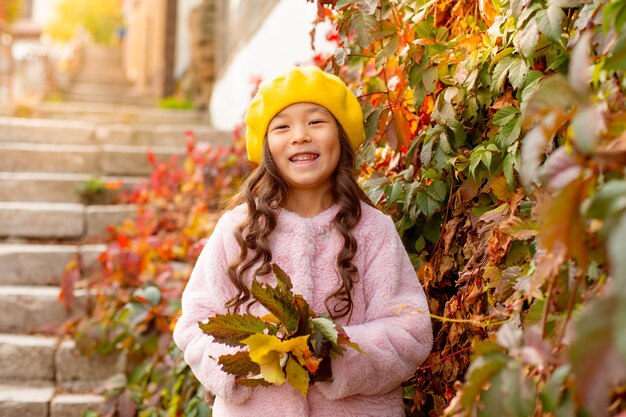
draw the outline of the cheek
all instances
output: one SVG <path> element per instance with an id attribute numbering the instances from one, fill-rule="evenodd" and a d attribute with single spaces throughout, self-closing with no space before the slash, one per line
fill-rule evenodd
<path id="1" fill-rule="evenodd" d="M 267 141 L 268 149 L 270 154 L 275 158 L 279 155 L 281 151 L 281 147 L 279 141 L 272 139 L 268 138 Z"/>

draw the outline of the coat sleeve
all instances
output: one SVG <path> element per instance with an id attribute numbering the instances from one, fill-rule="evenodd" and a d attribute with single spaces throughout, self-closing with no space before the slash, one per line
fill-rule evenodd
<path id="1" fill-rule="evenodd" d="M 198 324 L 199 321 L 205 322 L 210 317 L 227 311 L 224 305 L 232 294 L 231 285 L 227 275 L 227 265 L 224 247 L 225 233 L 232 233 L 232 228 L 225 224 L 229 223 L 223 216 L 219 221 L 197 260 L 182 296 L 182 313 L 176 324 L 173 335 L 175 343 L 183 352 L 185 361 L 201 384 L 217 396 L 234 403 L 241 403 L 249 399 L 252 395 L 253 388 L 240 386 L 235 383 L 235 377 L 222 371 L 217 361 L 221 355 L 234 353 L 239 349 L 215 342 L 212 337 L 203 333 Z"/>
<path id="2" fill-rule="evenodd" d="M 332 368 L 333 380 L 329 382 L 321 382 L 316 385 L 324 396 L 332 400 L 339 399 L 354 395 L 373 395 L 386 393 L 400 386 L 402 382 L 409 378 L 430 353 L 433 339 L 432 328 L 426 297 L 400 238 L 390 218 L 386 216 L 382 220 L 383 228 L 379 236 L 380 245 L 372 244 L 368 250 L 372 252 L 364 271 L 360 271 L 366 297 L 368 301 L 365 314 L 366 320 L 363 324 L 343 326 L 352 341 L 357 343 L 365 353 L 361 353 L 349 348 L 341 355 L 332 359 Z"/>

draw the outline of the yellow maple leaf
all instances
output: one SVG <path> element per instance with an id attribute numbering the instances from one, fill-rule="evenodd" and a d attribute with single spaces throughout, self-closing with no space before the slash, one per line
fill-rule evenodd
<path id="1" fill-rule="evenodd" d="M 310 378 L 308 373 L 293 357 L 289 357 L 285 368 L 287 381 L 296 389 L 306 396 L 308 391 Z"/>
<path id="2" fill-rule="evenodd" d="M 271 361 L 267 363 L 260 365 L 260 370 L 263 377 L 267 382 L 277 385 L 281 385 L 285 382 L 286 378 L 281 366 L 279 356 L 276 352 L 276 360 Z"/>
<path id="3" fill-rule="evenodd" d="M 286 379 L 282 367 L 281 361 L 290 353 L 302 363 L 306 362 L 304 357 L 311 354 L 307 345 L 308 335 L 298 337 L 284 341 L 273 335 L 259 334 L 254 334 L 241 341 L 243 343 L 248 346 L 251 360 L 260 365 L 260 369 L 264 379 L 268 382 L 278 385 L 284 383 Z M 289 360 L 294 360 L 290 357 Z M 308 386 L 308 379 L 306 382 Z"/>

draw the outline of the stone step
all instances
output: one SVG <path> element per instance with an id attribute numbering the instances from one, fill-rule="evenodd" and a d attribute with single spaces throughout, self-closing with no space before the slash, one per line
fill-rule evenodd
<path id="1" fill-rule="evenodd" d="M 114 145 L 102 145 L 103 153 L 100 162 L 100 169 L 102 173 L 107 175 L 130 176 L 145 176 L 150 174 L 154 170 L 148 159 L 147 155 L 150 150 L 158 161 L 163 161 L 168 159 L 173 156 L 181 156 L 185 154 L 184 148 L 178 147 L 157 147 Z"/>
<path id="2" fill-rule="evenodd" d="M 92 394 L 57 394 L 52 400 L 50 404 L 50 417 L 82 417 L 86 411 L 98 411 L 104 403 L 105 399 L 104 396 Z"/>
<path id="3" fill-rule="evenodd" d="M 59 239 L 78 238 L 82 237 L 86 231 L 85 220 L 85 206 L 78 204 L 52 203 L 25 203 L 3 202 L 0 205 L 0 236 L 31 238 L 55 238 Z"/>
<path id="4" fill-rule="evenodd" d="M 92 394 L 59 394 L 55 395 L 55 389 L 52 385 L 42 386 L 16 386 L 12 384 L 0 385 L 0 416 L 5 417 L 81 417 L 85 411 L 89 410 L 98 411 L 105 400 L 103 396 Z"/>
<path id="5" fill-rule="evenodd" d="M 55 390 L 53 386 L 38 387 L 16 386 L 12 384 L 8 385 L 0 386 L 0 416 L 5 417 L 49 417 L 49 406 L 54 394 Z"/>
<path id="6" fill-rule="evenodd" d="M 106 64 L 103 66 L 95 62 L 85 62 L 79 72 L 75 74 L 73 79 L 76 81 L 80 81 L 83 79 L 88 79 L 113 80 L 118 81 L 121 83 L 129 83 L 126 73 L 123 66 L 114 66 Z"/>
<path id="7" fill-rule="evenodd" d="M 105 205 L 101 206 L 86 206 L 86 227 L 85 236 L 88 238 L 92 238 L 100 236 L 106 236 L 108 232 L 107 231 L 109 226 L 115 226 L 120 224 L 126 219 L 136 219 L 137 213 L 137 208 L 133 205 Z"/>
<path id="8" fill-rule="evenodd" d="M 25 333 L 39 329 L 45 326 L 61 325 L 69 316 L 65 308 L 59 301 L 60 288 L 56 287 L 28 286 L 0 286 L 0 332 L 7 333 Z M 87 300 L 87 293 L 83 290 L 75 290 L 77 302 L 75 308 L 75 314 L 82 314 Z"/>
<path id="9" fill-rule="evenodd" d="M 186 133 L 191 132 L 199 143 L 208 143 L 214 145 L 231 146 L 233 143 L 233 136 L 232 132 L 220 131 L 214 129 L 204 124 L 177 125 L 161 124 L 134 124 L 130 125 L 120 123 L 99 125 L 96 131 L 96 137 L 100 144 L 115 144 L 131 146 L 179 146 L 184 147 L 186 142 Z"/>
<path id="10" fill-rule="evenodd" d="M 58 386 L 68 390 L 82 390 L 98 387 L 114 374 L 123 371 L 124 364 L 123 357 L 115 353 L 108 355 L 100 355 L 96 353 L 90 356 L 84 355 L 80 352 L 73 340 L 60 341 L 55 337 L 34 335 L 6 334 L 0 334 L 0 385 L 15 382 L 34 384 L 42 384 L 55 382 Z"/>
<path id="11" fill-rule="evenodd" d="M 100 147 L 92 145 L 62 145 L 42 144 L 12 143 L 0 143 L 0 154 L 4 157 L 0 158 L 0 171 L 9 172 L 57 172 L 76 173 L 97 174 L 100 155 Z"/>
<path id="12" fill-rule="evenodd" d="M 83 68 L 83 70 L 74 77 L 74 81 L 79 83 L 84 82 L 108 83 L 120 85 L 125 85 L 129 86 L 132 85 L 126 76 L 122 68 L 110 68 L 106 69 L 92 65 L 88 65 Z"/>
<path id="13" fill-rule="evenodd" d="M 100 72 L 92 71 L 87 73 L 81 73 L 74 78 L 72 82 L 68 82 L 63 88 L 67 89 L 71 89 L 73 85 L 80 84 L 105 84 L 123 87 L 130 89 L 133 86 L 123 73 L 111 72 Z"/>
<path id="14" fill-rule="evenodd" d="M 0 117 L 0 142 L 27 143 L 93 145 L 100 143 L 127 145 L 162 146 L 185 145 L 185 132 L 193 132 L 199 142 L 205 142 L 215 144 L 228 145 L 232 144 L 232 132 L 218 131 L 204 124 L 189 124 L 185 125 L 175 124 L 126 124 L 122 123 L 102 124 L 97 124 L 93 122 L 76 122 L 63 120 L 14 118 Z"/>
<path id="15" fill-rule="evenodd" d="M 149 151 L 153 152 L 158 160 L 165 160 L 174 155 L 184 155 L 184 148 L 178 147 L 162 147 L 107 145 L 100 146 L 90 145 L 63 145 L 12 143 L 0 143 L 0 153 L 3 157 L 0 161 L 0 172 L 42 172 L 96 174 L 122 176 L 145 176 L 153 171 L 147 157 Z"/>
<path id="16" fill-rule="evenodd" d="M 0 285 L 40 285 L 44 286 L 59 285 L 61 277 L 67 264 L 78 255 L 84 272 L 89 272 L 100 268 L 97 259 L 107 246 L 103 244 L 79 245 L 49 245 L 27 244 L 0 244 Z"/>
<path id="17" fill-rule="evenodd" d="M 24 142 L 43 143 L 66 144 L 82 144 L 87 145 L 96 143 L 95 132 L 95 124 L 91 122 L 61 120 L 14 118 L 0 117 L 0 142 Z"/>
<path id="18" fill-rule="evenodd" d="M 209 113 L 193 110 L 171 109 L 154 108 L 153 104 L 149 107 L 124 103 L 112 104 L 92 102 L 75 103 L 69 102 L 45 102 L 37 105 L 35 109 L 35 116 L 48 119 L 88 121 L 102 123 L 115 123 L 160 124 L 164 122 L 170 125 L 179 124 L 186 126 L 194 124 L 209 124 Z"/>
<path id="19" fill-rule="evenodd" d="M 91 95 L 89 94 L 99 95 L 128 96 L 132 93 L 130 90 L 128 85 L 122 85 L 111 83 L 76 82 L 75 82 L 65 89 L 65 93 Z"/>
<path id="20" fill-rule="evenodd" d="M 106 235 L 109 225 L 117 225 L 127 218 L 133 218 L 137 215 L 135 205 L 85 206 L 80 204 L 58 203 L 28 203 L 0 202 L 0 236 L 15 238 L 36 238 L 75 239 L 85 237 L 94 237 Z"/>
<path id="21" fill-rule="evenodd" d="M 96 176 L 86 174 L 48 173 L 28 172 L 0 172 L 0 202 L 51 202 L 82 203 L 78 188 Z M 105 183 L 121 183 L 121 191 L 130 191 L 146 179 L 139 177 L 101 177 L 97 179 Z"/>
<path id="22" fill-rule="evenodd" d="M 104 93 L 100 94 L 97 94 L 93 92 L 75 92 L 68 90 L 69 91 L 62 92 L 63 100 L 78 103 L 82 102 L 87 103 L 91 102 L 116 105 L 127 104 L 132 104 L 150 106 L 156 105 L 157 100 L 151 97 L 141 95 L 129 94 L 119 94 L 113 95 Z"/>
<path id="23" fill-rule="evenodd" d="M 105 356 L 95 353 L 91 356 L 83 355 L 76 346 L 74 340 L 65 340 L 60 343 L 55 353 L 56 381 L 58 386 L 71 390 L 81 390 L 98 387 L 107 379 L 113 375 L 123 371 L 125 364 L 123 358 L 115 353 Z"/>
<path id="24" fill-rule="evenodd" d="M 109 60 L 121 60 L 122 56 L 122 48 L 118 47 L 102 45 L 87 45 L 83 50 L 83 56 L 85 62 L 92 62 L 100 60 L 106 61 Z"/>
<path id="25" fill-rule="evenodd" d="M 26 382 L 30 381 L 43 382 L 54 382 L 55 378 L 55 353 L 59 340 L 55 337 L 22 335 L 10 334 L 0 334 L 0 384 L 7 384 L 13 382 Z"/>

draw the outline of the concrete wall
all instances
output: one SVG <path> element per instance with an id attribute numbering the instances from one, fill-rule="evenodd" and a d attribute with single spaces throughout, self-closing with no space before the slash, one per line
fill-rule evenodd
<path id="1" fill-rule="evenodd" d="M 165 77 L 165 44 L 166 0 L 136 0 L 130 3 L 130 8 L 126 17 L 127 31 L 125 42 L 124 61 L 127 74 L 137 92 L 159 97 L 163 94 L 163 81 Z"/>
<path id="2" fill-rule="evenodd" d="M 189 47 L 191 40 L 191 36 L 189 28 L 189 17 L 191 10 L 201 4 L 203 0 L 179 0 L 178 6 L 177 21 L 176 52 L 174 76 L 180 78 L 190 63 L 191 57 L 191 52 Z"/>
<path id="3" fill-rule="evenodd" d="M 314 53 L 311 49 L 309 32 L 316 17 L 316 4 L 300 0 L 281 0 L 269 14 L 256 33 L 235 51 L 231 53 L 231 57 L 218 75 L 211 98 L 210 113 L 213 126 L 220 129 L 230 130 L 242 121 L 254 87 L 251 79 L 256 78 L 268 79 L 272 78 L 290 66 L 296 64 L 311 65 Z M 334 46 L 324 39 L 329 26 L 318 27 L 316 42 L 316 50 L 329 52 L 334 50 Z"/>

